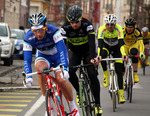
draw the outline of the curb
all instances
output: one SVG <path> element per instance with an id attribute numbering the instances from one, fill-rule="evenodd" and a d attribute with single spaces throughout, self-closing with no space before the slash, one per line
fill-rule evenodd
<path id="1" fill-rule="evenodd" d="M 0 76 L 3 76 L 7 73 L 12 71 L 16 69 L 22 68 L 24 66 L 20 65 L 22 66 L 16 66 L 11 68 L 7 70 L 5 70 L 0 72 Z"/>
<path id="2" fill-rule="evenodd" d="M 12 92 L 18 90 L 40 90 L 40 86 L 32 86 L 31 88 L 19 87 L 21 86 L 17 87 L 0 87 L 0 92 Z"/>

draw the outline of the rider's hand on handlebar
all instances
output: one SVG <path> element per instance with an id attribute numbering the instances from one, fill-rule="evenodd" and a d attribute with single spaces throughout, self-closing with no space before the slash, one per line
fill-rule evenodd
<path id="1" fill-rule="evenodd" d="M 60 74 L 62 78 L 65 78 L 63 79 L 67 80 L 69 79 L 69 75 L 68 71 L 64 70 L 62 74 L 62 71 L 61 74 Z"/>
<path id="2" fill-rule="evenodd" d="M 122 58 L 123 61 L 128 62 L 128 56 L 123 55 Z"/>
<path id="3" fill-rule="evenodd" d="M 26 88 L 31 88 L 33 81 L 33 79 L 31 78 L 27 78 L 25 81 L 25 83 L 23 83 Z"/>
<path id="4" fill-rule="evenodd" d="M 101 56 L 97 56 L 97 57 L 93 59 L 92 58 L 90 62 L 96 65 L 98 65 L 101 60 Z"/>
<path id="5" fill-rule="evenodd" d="M 145 54 L 144 53 L 140 53 L 140 58 L 141 60 L 145 60 Z"/>

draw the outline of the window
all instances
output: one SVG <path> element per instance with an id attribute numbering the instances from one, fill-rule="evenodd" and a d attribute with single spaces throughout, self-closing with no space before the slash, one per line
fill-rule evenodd
<path id="1" fill-rule="evenodd" d="M 64 13 L 64 2 L 61 2 L 60 5 L 60 13 Z"/>
<path id="2" fill-rule="evenodd" d="M 0 36 L 6 36 L 4 37 L 8 36 L 8 32 L 7 31 L 6 26 L 2 26 L 1 24 L 0 29 Z"/>

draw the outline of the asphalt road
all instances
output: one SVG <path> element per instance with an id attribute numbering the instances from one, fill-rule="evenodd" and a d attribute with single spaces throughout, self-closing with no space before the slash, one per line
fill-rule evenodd
<path id="1" fill-rule="evenodd" d="M 117 104 L 117 108 L 116 112 L 113 112 L 112 108 L 112 104 L 109 93 L 108 92 L 108 88 L 104 88 L 102 85 L 102 78 L 103 76 L 101 68 L 99 68 L 99 75 L 98 77 L 101 83 L 101 103 L 103 111 L 103 116 L 149 116 L 150 106 L 149 108 L 150 102 L 150 90 L 150 66 L 146 67 L 146 74 L 144 77 L 142 74 L 142 69 L 139 69 L 138 73 L 140 78 L 140 82 L 139 83 L 134 85 L 133 92 L 133 98 L 132 103 L 129 103 L 127 100 L 125 104 Z M 0 116 L 4 116 L 7 114 L 15 116 L 43 116 L 45 112 L 45 105 L 43 97 L 42 98 L 41 93 L 39 90 L 35 90 L 35 88 L 27 91 L 25 92 L 34 94 L 36 93 L 38 95 L 32 95 L 28 94 L 29 98 L 16 98 L 19 100 L 31 100 L 31 102 L 27 103 L 27 106 L 22 108 L 17 108 L 13 106 L 11 107 L 6 106 L 4 107 L 0 106 L 0 112 Z M 14 65 L 9 67 L 5 67 L 0 64 L 0 76 L 1 74 L 1 72 L 9 72 L 8 74 L 4 73 L 2 77 L 1 75 L 0 78 L 0 82 L 4 82 L 6 84 L 0 84 L 0 88 L 2 88 L 4 85 L 7 89 L 9 85 L 10 88 L 14 87 L 20 87 L 20 89 L 15 90 L 16 94 L 14 96 L 20 96 L 19 92 L 23 94 L 24 92 L 22 89 L 20 92 L 20 90 L 22 86 L 22 79 L 21 73 L 23 70 L 20 65 L 23 65 L 23 62 L 24 61 L 16 59 L 18 60 L 15 60 Z M 0 96 L 4 96 L 6 97 L 5 98 L 0 98 L 0 104 L 7 104 L 3 101 L 6 99 L 8 100 L 9 98 L 5 96 L 12 96 L 10 93 L 14 93 L 14 91 L 7 94 L 6 92 L 6 95 L 4 94 L 5 92 L 0 92 L 1 93 L 3 93 L 3 95 L 0 95 Z M 19 112 L 13 112 L 5 111 L 1 111 L 3 109 L 23 109 Z M 34 88 L 35 86 L 38 87 L 38 82 L 36 77 L 34 78 L 33 76 L 34 81 L 33 84 Z M 74 93 L 74 99 L 76 99 L 76 95 L 75 91 L 73 91 Z M 16 69 L 12 71 L 12 67 Z M 13 84 L 7 83 L 10 82 L 11 82 L 11 80 Z M 25 104 L 21 102 L 20 104 Z M 17 103 L 13 103 L 11 104 L 15 104 Z M 35 69 L 32 70 L 35 71 Z M 19 69 L 18 67 L 19 65 Z"/>

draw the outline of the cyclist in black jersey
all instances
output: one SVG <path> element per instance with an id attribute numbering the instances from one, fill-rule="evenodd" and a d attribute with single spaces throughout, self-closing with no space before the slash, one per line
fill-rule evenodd
<path id="1" fill-rule="evenodd" d="M 66 17 L 68 21 L 64 24 L 60 30 L 62 35 L 65 37 L 66 37 L 67 41 L 68 48 L 69 48 L 71 53 L 69 57 L 70 57 L 69 61 L 69 65 L 70 67 L 75 66 L 81 64 L 81 60 L 83 59 L 85 65 L 86 64 L 90 63 L 90 60 L 96 57 L 95 42 L 95 34 L 93 26 L 91 22 L 90 22 L 86 19 L 82 17 L 82 11 L 80 7 L 76 5 L 69 7 L 69 9 L 67 11 Z M 96 105 L 95 110 L 95 112 L 96 116 L 98 116 L 102 114 L 102 110 L 100 104 L 100 85 L 99 81 L 97 77 L 97 73 L 94 66 L 90 67 L 88 67 L 88 74 L 91 82 L 91 86 L 92 92 L 94 96 Z M 76 90 L 77 92 L 77 104 L 79 100 L 78 95 L 79 89 L 78 78 L 76 74 L 76 69 L 69 69 L 70 79 L 69 79 L 72 84 Z"/>

